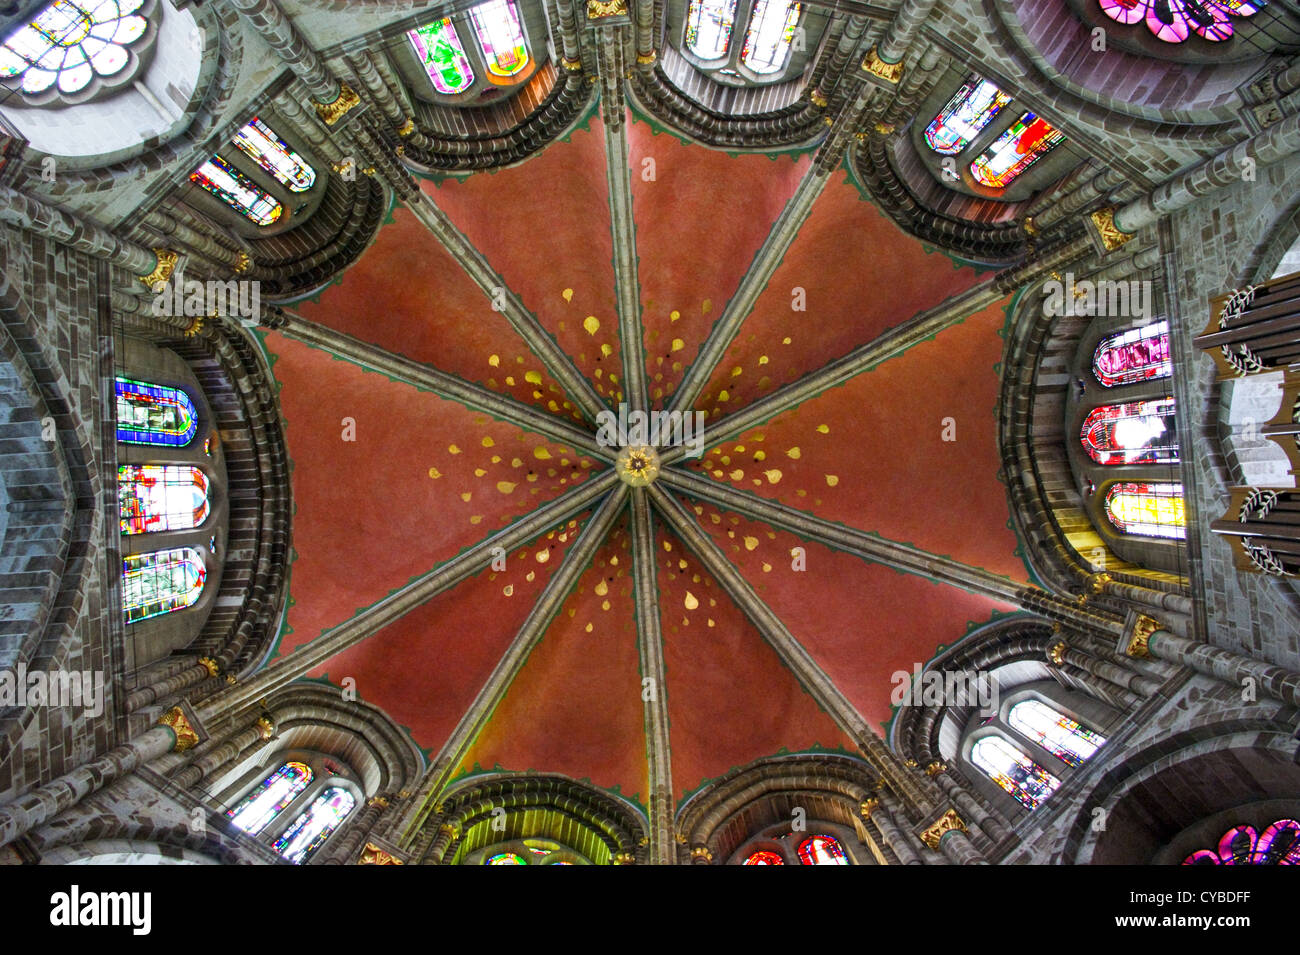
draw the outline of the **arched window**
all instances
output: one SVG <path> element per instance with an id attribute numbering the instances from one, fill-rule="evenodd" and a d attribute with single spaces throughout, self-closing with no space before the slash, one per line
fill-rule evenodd
<path id="1" fill-rule="evenodd" d="M 974 744 L 970 759 L 998 785 L 1029 810 L 1035 809 L 1059 787 L 1059 780 L 1018 748 L 1002 737 L 993 735 L 983 737 Z"/>
<path id="2" fill-rule="evenodd" d="M 1013 98 L 989 81 L 971 76 L 957 91 L 949 102 L 925 130 L 925 140 L 932 150 L 943 155 L 955 155 L 961 152 Z"/>
<path id="3" fill-rule="evenodd" d="M 450 18 L 444 18 L 408 31 L 408 38 L 436 91 L 443 94 L 451 95 L 463 92 L 473 84 L 475 78 L 471 65 Z"/>
<path id="4" fill-rule="evenodd" d="M 197 430 L 197 412 L 189 396 L 182 390 L 119 377 L 116 382 L 117 441 L 127 443 L 174 447 L 184 447 L 192 440 Z"/>
<path id="5" fill-rule="evenodd" d="M 283 205 L 259 187 L 220 156 L 214 156 L 189 176 L 190 180 L 221 200 L 259 226 L 266 226 L 278 221 L 283 211 Z"/>
<path id="6" fill-rule="evenodd" d="M 741 59 L 742 64 L 759 75 L 778 73 L 783 69 L 788 59 L 794 35 L 802 10 L 801 4 L 787 0 L 756 0 L 746 33 Z"/>
<path id="7" fill-rule="evenodd" d="M 1165 398 L 1099 406 L 1088 413 L 1081 430 L 1081 442 L 1089 457 L 1098 464 L 1108 465 L 1157 464 L 1177 464 L 1180 458 L 1175 423 L 1175 398 Z"/>
<path id="8" fill-rule="evenodd" d="M 716 60 L 725 57 L 730 47 L 731 33 L 735 18 L 737 0 L 692 0 L 688 11 L 685 38 L 686 49 L 702 60 Z"/>
<path id="9" fill-rule="evenodd" d="M 1105 741 L 1105 737 L 1085 727 L 1039 700 L 1027 699 L 1013 705 L 1008 712 L 1008 724 L 1027 738 L 1037 743 L 1071 767 L 1077 766 L 1090 758 Z"/>
<path id="10" fill-rule="evenodd" d="M 24 94 L 38 94 L 53 90 L 63 94 L 81 93 L 97 77 L 111 77 L 121 73 L 131 60 L 128 48 L 145 34 L 148 24 L 145 17 L 133 13 L 142 6 L 144 0 L 86 0 L 82 2 L 58 1 L 40 11 L 34 19 L 12 31 L 0 46 L 0 81 L 15 82 Z"/>
<path id="11" fill-rule="evenodd" d="M 273 844 L 274 849 L 287 860 L 295 864 L 302 864 L 317 850 L 352 811 L 356 804 L 356 798 L 346 789 L 336 786 L 325 789 Z"/>
<path id="12" fill-rule="evenodd" d="M 992 188 L 1005 188 L 1027 168 L 1066 139 L 1063 134 L 1032 112 L 1025 112 L 980 155 L 970 165 L 971 174 L 979 184 Z"/>
<path id="13" fill-rule="evenodd" d="M 495 843 L 468 854 L 464 864 L 538 866 L 561 865 L 580 865 L 591 864 L 589 859 L 570 848 L 555 841 L 530 837 Z"/>
<path id="14" fill-rule="evenodd" d="M 314 169 L 258 118 L 254 117 L 234 136 L 233 143 L 261 167 L 292 192 L 304 192 L 314 184 L 316 177 Z"/>
<path id="15" fill-rule="evenodd" d="M 269 776 L 236 807 L 228 812 L 234 826 L 254 836 L 266 829 L 293 800 L 306 789 L 313 777 L 312 769 L 303 762 L 291 761 L 286 763 Z"/>
<path id="16" fill-rule="evenodd" d="M 489 72 L 499 77 L 508 77 L 516 75 L 527 67 L 529 59 L 525 38 L 516 8 L 512 0 L 490 0 L 471 9 L 471 16 Z"/>
<path id="17" fill-rule="evenodd" d="M 785 862 L 781 855 L 770 850 L 760 850 L 752 853 L 746 857 L 742 864 L 747 865 L 767 866 L 772 865 L 784 865 Z"/>
<path id="18" fill-rule="evenodd" d="M 1246 0 L 1099 0 L 1102 11 L 1113 20 L 1125 24 L 1144 22 L 1149 30 L 1160 40 L 1173 44 L 1185 42 L 1192 33 L 1212 42 L 1226 41 L 1233 36 L 1232 17 L 1251 17 L 1263 6 L 1263 2 L 1253 3 Z"/>
<path id="19" fill-rule="evenodd" d="M 1142 327 L 1127 330 L 1103 338 L 1095 351 L 1092 364 L 1094 375 L 1102 386 L 1112 387 L 1169 377 L 1172 371 L 1167 321 L 1162 320 Z"/>
<path id="20" fill-rule="evenodd" d="M 125 620 L 128 624 L 189 607 L 197 601 L 203 589 L 206 573 L 202 557 L 194 548 L 184 547 L 126 556 L 123 561 L 123 605 Z"/>
<path id="21" fill-rule="evenodd" d="M 511 852 L 497 853 L 487 857 L 484 864 L 492 866 L 499 865 L 528 865 L 527 861 L 519 854 Z"/>
<path id="22" fill-rule="evenodd" d="M 1184 865 L 1300 865 L 1300 821 L 1293 819 L 1282 819 L 1273 823 L 1260 835 L 1253 826 L 1244 825 L 1231 828 L 1221 838 L 1216 849 L 1199 849 L 1184 860 Z"/>
<path id="23" fill-rule="evenodd" d="M 1121 532 L 1140 536 L 1180 539 L 1185 538 L 1185 514 L 1182 485 L 1169 483 L 1119 482 L 1110 487 L 1106 495 L 1104 507 L 1108 520 Z"/>
<path id="24" fill-rule="evenodd" d="M 841 845 L 838 840 L 831 836 L 825 835 L 814 835 L 805 840 L 798 848 L 798 857 L 802 865 L 848 865 L 848 861 Z"/>
<path id="25" fill-rule="evenodd" d="M 205 521 L 209 512 L 208 480 L 201 470 L 193 466 L 121 465 L 118 476 L 121 532 L 130 535 L 197 528 Z"/>

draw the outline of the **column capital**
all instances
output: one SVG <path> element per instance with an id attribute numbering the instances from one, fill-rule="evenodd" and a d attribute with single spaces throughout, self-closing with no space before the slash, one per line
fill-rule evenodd
<path id="1" fill-rule="evenodd" d="M 938 850 L 943 837 L 950 832 L 968 832 L 965 822 L 954 809 L 948 809 L 942 816 L 922 832 L 920 837 L 927 847 L 933 850 Z"/>

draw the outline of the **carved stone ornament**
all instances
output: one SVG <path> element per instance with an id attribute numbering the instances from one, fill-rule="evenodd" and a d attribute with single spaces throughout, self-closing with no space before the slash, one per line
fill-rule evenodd
<path id="1" fill-rule="evenodd" d="M 967 832 L 967 826 L 955 810 L 950 809 L 920 835 L 922 840 L 931 850 L 938 850 L 943 836 L 953 831 Z"/>

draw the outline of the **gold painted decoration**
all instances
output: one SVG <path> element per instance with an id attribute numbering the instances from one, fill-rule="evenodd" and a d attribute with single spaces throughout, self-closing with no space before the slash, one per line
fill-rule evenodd
<path id="1" fill-rule="evenodd" d="M 649 445 L 638 445 L 625 447 L 619 454 L 614 465 L 621 481 L 633 487 L 645 487 L 652 483 L 660 472 L 660 460 L 657 451 Z"/>
<path id="2" fill-rule="evenodd" d="M 1105 250 L 1109 252 L 1118 249 L 1133 238 L 1133 234 L 1124 232 L 1117 227 L 1114 221 L 1115 210 L 1109 207 L 1092 213 L 1089 218 L 1100 239 Z"/>
<path id="3" fill-rule="evenodd" d="M 397 130 L 398 135 L 404 137 L 408 137 L 415 132 L 415 123 L 411 117 L 407 117 L 401 126 Z"/>
<path id="4" fill-rule="evenodd" d="M 693 846 L 690 853 L 692 859 L 704 859 L 710 863 L 713 859 L 712 852 L 705 846 Z"/>
<path id="5" fill-rule="evenodd" d="M 874 811 L 881 806 L 881 802 L 878 796 L 872 796 L 860 804 L 860 814 L 863 819 L 869 819 Z"/>
<path id="6" fill-rule="evenodd" d="M 207 670 L 210 677 L 214 677 L 218 676 L 220 671 L 219 664 L 213 658 L 207 657 L 200 657 L 197 662 Z"/>
<path id="7" fill-rule="evenodd" d="M 403 861 L 390 853 L 376 846 L 372 843 L 367 842 L 358 860 L 357 865 L 404 865 Z"/>
<path id="8" fill-rule="evenodd" d="M 1149 642 L 1152 635 L 1162 628 L 1160 623 L 1147 615 L 1139 614 L 1125 651 L 1128 656 L 1141 659 L 1150 657 Z"/>
<path id="9" fill-rule="evenodd" d="M 252 261 L 250 256 L 244 250 L 239 250 L 236 256 L 236 262 L 233 268 L 235 274 L 243 274 L 251 267 Z"/>
<path id="10" fill-rule="evenodd" d="M 177 753 L 184 752 L 192 748 L 200 742 L 200 737 L 198 733 L 189 721 L 181 707 L 175 706 L 159 719 L 159 725 L 165 726 L 172 730 L 175 737 L 175 741 L 172 751 Z"/>
<path id="11" fill-rule="evenodd" d="M 1048 657 L 1054 665 L 1061 666 L 1064 662 L 1065 655 L 1068 649 L 1068 646 L 1063 640 L 1053 645 L 1048 652 Z"/>
<path id="12" fill-rule="evenodd" d="M 586 10 L 587 20 L 594 20 L 617 16 L 626 16 L 628 12 L 626 0 L 588 0 Z"/>
<path id="13" fill-rule="evenodd" d="M 266 741 L 271 739 L 275 736 L 276 729 L 275 725 L 271 719 L 266 716 L 262 716 L 256 721 L 255 726 L 257 729 L 261 740 Z"/>
<path id="14" fill-rule="evenodd" d="M 932 825 L 925 830 L 921 836 L 922 841 L 932 850 L 938 850 L 942 839 L 948 833 L 957 831 L 968 832 L 967 826 L 955 810 L 950 809 Z"/>
<path id="15" fill-rule="evenodd" d="M 351 87 L 344 83 L 340 85 L 339 96 L 331 103 L 327 104 L 313 103 L 318 114 L 324 123 L 330 126 L 334 125 L 348 112 L 360 103 L 360 97 Z"/>
<path id="16" fill-rule="evenodd" d="M 894 84 L 900 83 L 903 73 L 903 66 L 901 61 L 897 63 L 887 63 L 880 58 L 876 47 L 872 47 L 861 65 L 863 70 L 888 82 Z"/>
<path id="17" fill-rule="evenodd" d="M 152 250 L 156 257 L 156 267 L 149 275 L 139 276 L 140 281 L 154 294 L 160 294 L 165 290 L 178 262 L 179 254 L 165 249 L 157 248 Z"/>

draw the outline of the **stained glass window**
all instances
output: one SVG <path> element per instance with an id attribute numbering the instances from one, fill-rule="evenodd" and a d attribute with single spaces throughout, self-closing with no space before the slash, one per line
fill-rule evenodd
<path id="1" fill-rule="evenodd" d="M 1180 458 L 1175 423 L 1175 400 L 1172 396 L 1158 399 L 1099 406 L 1088 413 L 1081 430 L 1081 442 L 1089 457 L 1099 465 L 1147 464 L 1177 464 Z"/>
<path id="2" fill-rule="evenodd" d="M 1105 741 L 1105 737 L 1087 728 L 1040 701 L 1031 699 L 1022 701 L 1012 706 L 1008 714 L 1009 725 L 1045 748 L 1070 766 L 1077 766 L 1092 756 Z"/>
<path id="3" fill-rule="evenodd" d="M 121 533 L 129 535 L 196 528 L 205 521 L 209 511 L 208 480 L 201 470 L 192 466 L 121 465 L 118 476 Z"/>
<path id="4" fill-rule="evenodd" d="M 833 837 L 825 835 L 815 835 L 807 839 L 799 846 L 797 854 L 802 865 L 848 865 L 847 858 L 838 840 Z"/>
<path id="5" fill-rule="evenodd" d="M 293 192 L 304 192 L 313 185 L 316 177 L 314 169 L 258 118 L 254 117 L 234 136 L 233 143 L 260 166 Z"/>
<path id="6" fill-rule="evenodd" d="M 1059 787 L 1059 780 L 1018 748 L 998 735 L 983 737 L 975 743 L 971 753 L 971 761 L 1003 789 L 1029 810 L 1035 809 Z"/>
<path id="7" fill-rule="evenodd" d="M 169 549 L 124 557 L 122 579 L 124 616 L 128 624 L 188 607 L 195 603 L 203 589 L 206 573 L 202 557 L 192 547 Z"/>
<path id="8" fill-rule="evenodd" d="M 197 430 L 197 412 L 189 396 L 182 390 L 119 377 L 116 383 L 117 440 L 125 443 L 144 444 L 159 446 L 184 447 L 192 440 Z"/>
<path id="9" fill-rule="evenodd" d="M 1108 336 L 1099 343 L 1093 357 L 1093 373 L 1101 385 L 1110 387 L 1169 377 L 1172 371 L 1167 320 L 1162 320 L 1142 327 L 1131 329 Z"/>
<path id="10" fill-rule="evenodd" d="M 220 156 L 214 156 L 189 176 L 190 180 L 220 199 L 258 225 L 265 226 L 276 222 L 283 211 L 283 206 Z"/>
<path id="11" fill-rule="evenodd" d="M 756 73 L 765 75 L 779 72 L 786 64 L 802 9 L 801 4 L 785 0 L 756 0 L 745 37 L 741 59 L 742 64 Z"/>
<path id="12" fill-rule="evenodd" d="M 732 28 L 734 24 L 737 0 L 692 0 L 688 10 L 685 38 L 686 49 L 703 60 L 715 60 L 726 56 L 729 49 Z"/>
<path id="13" fill-rule="evenodd" d="M 262 832 L 311 782 L 314 774 L 309 766 L 301 762 L 292 761 L 286 763 L 267 778 L 236 807 L 228 812 L 233 824 L 238 828 L 252 835 Z"/>
<path id="14" fill-rule="evenodd" d="M 315 850 L 319 848 L 355 807 L 355 797 L 348 791 L 340 787 L 331 787 L 324 790 L 281 836 L 273 844 L 273 848 L 291 863 L 300 864 L 308 859 Z"/>
<path id="15" fill-rule="evenodd" d="M 8 34 L 0 48 L 0 80 L 21 80 L 21 91 L 31 94 L 41 93 L 56 85 L 59 92 L 69 94 L 83 90 L 96 75 L 106 77 L 118 74 L 130 62 L 128 47 L 143 36 L 147 27 L 146 18 L 132 13 L 142 5 L 143 0 L 88 0 L 81 2 L 58 1 L 42 9 L 32 20 Z"/>
<path id="16" fill-rule="evenodd" d="M 1236 826 L 1228 830 L 1221 838 L 1216 849 L 1200 849 L 1188 856 L 1183 865 L 1300 865 L 1300 821 L 1293 819 L 1282 819 L 1273 823 L 1261 834 L 1252 826 Z"/>
<path id="17" fill-rule="evenodd" d="M 1110 522 L 1121 532 L 1141 536 L 1180 539 L 1185 538 L 1185 513 L 1182 484 L 1167 483 L 1119 482 L 1111 486 L 1105 498 L 1105 511 Z"/>
<path id="18" fill-rule="evenodd" d="M 987 80 L 971 77 L 957 91 L 944 108 L 925 130 L 926 142 L 932 150 L 943 155 L 956 155 L 963 150 L 1013 98 Z"/>
<path id="19" fill-rule="evenodd" d="M 743 861 L 742 865 L 759 865 L 764 866 L 785 865 L 783 857 L 778 853 L 768 850 L 760 850 L 752 853 Z"/>
<path id="20" fill-rule="evenodd" d="M 519 854 L 511 852 L 504 852 L 495 854 L 488 857 L 483 864 L 487 865 L 528 865 L 527 860 Z"/>
<path id="21" fill-rule="evenodd" d="M 471 16 L 489 72 L 502 77 L 512 76 L 522 71 L 530 63 L 523 31 L 513 0 L 490 0 L 471 9 Z"/>
<path id="22" fill-rule="evenodd" d="M 1227 41 L 1234 33 L 1232 17 L 1244 18 L 1252 16 L 1265 5 L 1263 1 L 1253 2 L 1246 0 L 1099 0 L 1102 11 L 1113 20 L 1125 24 L 1144 22 L 1149 30 L 1160 40 L 1173 44 L 1184 42 L 1193 34 L 1213 42 Z"/>
<path id="23" fill-rule="evenodd" d="M 970 171 L 978 183 L 991 188 L 1002 188 L 1008 185 L 1027 168 L 1066 139 L 1062 133 L 1032 112 L 1025 112 L 986 150 L 970 164 Z"/>
<path id="24" fill-rule="evenodd" d="M 450 18 L 444 18 L 408 31 L 408 38 L 435 89 L 441 93 L 450 95 L 463 92 L 473 84 L 475 77 L 470 63 Z"/>

